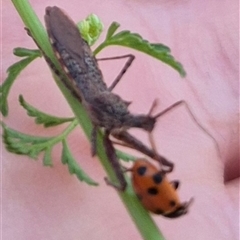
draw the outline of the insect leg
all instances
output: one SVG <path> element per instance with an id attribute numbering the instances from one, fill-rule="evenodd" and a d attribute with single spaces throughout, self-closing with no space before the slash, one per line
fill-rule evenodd
<path id="1" fill-rule="evenodd" d="M 221 152 L 218 143 L 215 138 L 211 135 L 205 127 L 200 124 L 200 123 L 194 115 L 191 110 L 186 101 L 182 100 L 181 101 L 177 101 L 177 102 L 171 105 L 167 108 L 161 112 L 154 116 L 154 118 L 158 118 L 163 115 L 172 110 L 176 107 L 180 105 L 184 105 L 186 108 L 189 114 L 192 119 L 202 131 L 212 139 L 217 150 L 219 156 L 221 157 Z"/>
<path id="2" fill-rule="evenodd" d="M 163 170 L 167 173 L 172 171 L 175 165 L 164 157 L 160 155 L 153 150 L 148 147 L 141 142 L 141 141 L 137 139 L 126 131 L 112 131 L 111 134 L 112 136 L 121 141 L 127 146 L 140 152 L 159 162 L 163 167 L 167 167 L 167 169 Z"/>
<path id="3" fill-rule="evenodd" d="M 94 125 L 92 130 L 91 137 L 91 141 L 90 139 L 91 143 L 91 154 L 93 158 L 96 154 L 96 148 L 97 134 L 97 127 L 95 126 Z"/>
<path id="4" fill-rule="evenodd" d="M 127 183 L 124 177 L 123 170 L 122 172 L 121 166 L 115 152 L 115 150 L 111 141 L 109 138 L 109 133 L 107 132 L 105 132 L 104 139 L 104 145 L 106 152 L 108 158 L 110 163 L 112 166 L 119 181 L 119 185 L 110 182 L 106 177 L 105 180 L 107 184 L 112 186 L 118 190 L 123 191 L 124 191 L 127 185 Z"/>
<path id="5" fill-rule="evenodd" d="M 114 57 L 104 58 L 97 59 L 97 61 L 109 60 L 113 60 L 125 58 L 129 58 L 125 64 L 121 71 L 111 85 L 108 89 L 110 91 L 112 91 L 115 86 L 116 86 L 127 70 L 131 65 L 133 61 L 135 58 L 135 56 L 131 54 L 127 54 L 127 55 L 118 56 Z"/>
<path id="6" fill-rule="evenodd" d="M 181 183 L 177 180 L 173 180 L 175 181 L 171 181 L 171 183 L 174 188 L 174 189 L 178 189 L 180 184 Z"/>

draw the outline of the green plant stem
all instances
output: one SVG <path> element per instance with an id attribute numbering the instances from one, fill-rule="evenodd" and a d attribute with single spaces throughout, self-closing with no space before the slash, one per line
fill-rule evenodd
<path id="1" fill-rule="evenodd" d="M 74 119 L 64 131 L 59 135 L 53 138 L 51 138 L 53 139 L 49 141 L 49 145 L 54 145 L 58 143 L 59 142 L 60 142 L 68 136 L 70 132 L 72 132 L 74 128 L 78 125 L 78 123 L 77 119 Z"/>
<path id="2" fill-rule="evenodd" d="M 93 52 L 94 55 L 97 55 L 101 50 L 107 46 L 105 43 L 105 42 L 101 43 Z"/>
<path id="3" fill-rule="evenodd" d="M 129 183 L 126 191 L 118 193 L 138 229 L 143 239 L 148 240 L 159 240 L 164 239 L 158 228 L 147 211 L 143 208 L 132 189 L 131 185 Z M 42 49 L 59 69 L 61 71 L 60 65 L 58 63 L 54 55 L 45 30 L 31 6 L 27 0 L 12 0 L 14 5 L 22 19 L 25 25 L 30 31 L 32 35 Z M 83 130 L 88 138 L 90 139 L 92 129 L 92 125 L 90 120 L 85 110 L 81 104 L 70 92 L 54 74 L 54 79 L 68 102 L 76 117 Z M 118 181 L 113 170 L 104 150 L 102 134 L 99 131 L 97 139 L 97 150 L 98 156 L 107 174 L 109 179 L 114 182 Z M 101 49 L 105 47 L 103 43 L 102 47 L 96 49 L 94 53 L 98 53 Z"/>

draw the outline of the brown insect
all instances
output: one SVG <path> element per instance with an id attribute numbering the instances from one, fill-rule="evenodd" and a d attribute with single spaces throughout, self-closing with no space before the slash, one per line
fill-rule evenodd
<path id="1" fill-rule="evenodd" d="M 127 129 L 133 127 L 144 129 L 148 132 L 152 131 L 156 122 L 157 118 L 163 115 L 177 106 L 186 102 L 182 101 L 177 102 L 162 112 L 154 116 L 151 115 L 154 104 L 148 114 L 134 115 L 130 113 L 128 109 L 129 103 L 116 94 L 112 93 L 113 88 L 115 87 L 135 58 L 132 54 L 110 58 L 98 59 L 103 60 L 125 58 L 129 58 L 124 67 L 117 77 L 109 87 L 104 83 L 101 71 L 98 66 L 97 60 L 93 55 L 89 46 L 82 38 L 78 29 L 73 21 L 58 7 L 47 7 L 46 10 L 45 20 L 48 34 L 56 56 L 57 57 L 70 81 L 66 80 L 42 50 L 44 56 L 49 65 L 60 78 L 69 90 L 82 102 L 90 117 L 94 127 L 93 128 L 91 141 L 92 143 L 92 155 L 96 154 L 96 136 L 97 128 L 104 127 L 106 134 L 104 140 L 105 147 L 109 158 L 112 163 L 114 168 L 118 175 L 121 183 L 121 189 L 125 189 L 126 183 L 122 175 L 121 168 L 115 153 L 113 153 L 113 147 L 111 142 L 108 137 L 110 133 L 128 146 L 140 151 L 161 163 L 165 166 L 169 167 L 168 172 L 172 171 L 174 165 L 163 157 L 155 153 L 141 142 L 133 136 L 126 132 Z M 209 135 L 207 131 L 198 123 L 191 113 L 195 122 Z"/>
<path id="2" fill-rule="evenodd" d="M 132 127 L 141 128 L 149 132 L 153 130 L 156 121 L 156 117 L 148 115 L 133 115 L 128 111 L 129 102 L 125 101 L 119 96 L 111 92 L 112 90 L 120 80 L 126 70 L 131 64 L 135 56 L 131 55 L 121 56 L 130 58 L 124 69 L 115 80 L 109 88 L 105 83 L 101 71 L 98 66 L 97 60 L 95 59 L 89 46 L 83 39 L 80 34 L 78 29 L 73 21 L 69 17 L 65 15 L 63 11 L 57 7 L 47 7 L 46 11 L 45 20 L 48 34 L 56 55 L 62 65 L 64 70 L 71 82 L 71 88 L 80 98 L 91 119 L 94 126 L 92 134 L 92 153 L 94 156 L 96 149 L 96 130 L 98 127 L 102 127 L 109 132 L 121 129 L 127 129 Z"/>
<path id="3" fill-rule="evenodd" d="M 125 101 L 119 96 L 111 92 L 112 91 L 132 63 L 135 57 L 130 54 L 122 56 L 98 59 L 98 60 L 104 60 L 124 58 L 129 58 L 124 67 L 109 88 L 104 82 L 102 73 L 98 66 L 97 60 L 93 55 L 89 46 L 82 38 L 78 29 L 75 24 L 62 10 L 57 7 L 47 7 L 46 10 L 45 20 L 48 34 L 56 55 L 62 65 L 65 72 L 68 76 L 71 82 L 70 87 L 81 100 L 89 114 L 94 126 L 93 134 L 93 151 L 95 148 L 96 127 L 102 127 L 109 132 L 126 130 L 132 127 L 140 128 L 150 132 L 152 131 L 156 122 L 157 118 L 165 114 L 177 106 L 184 104 L 193 119 L 202 130 L 212 138 L 213 138 L 201 124 L 199 123 L 191 112 L 186 102 L 182 101 L 178 101 L 163 111 L 151 117 L 152 110 L 155 106 L 155 102 L 148 114 L 133 115 L 128 111 L 129 102 Z"/>

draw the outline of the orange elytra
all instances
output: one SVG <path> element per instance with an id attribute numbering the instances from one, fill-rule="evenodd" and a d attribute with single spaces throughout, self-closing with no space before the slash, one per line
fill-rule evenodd
<path id="1" fill-rule="evenodd" d="M 181 203 L 176 190 L 179 185 L 179 181 L 168 181 L 166 174 L 163 170 L 160 170 L 148 161 L 144 159 L 140 159 L 135 161 L 133 167 L 128 170 L 132 171 L 132 185 L 135 192 L 138 197 L 143 205 L 147 210 L 156 214 L 160 214 L 166 217 L 171 218 L 175 218 L 183 215 L 187 213 L 189 206 L 193 199 L 191 199 L 187 202 Z"/>

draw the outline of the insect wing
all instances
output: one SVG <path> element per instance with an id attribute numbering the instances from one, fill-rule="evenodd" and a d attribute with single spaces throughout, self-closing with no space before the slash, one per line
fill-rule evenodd
<path id="1" fill-rule="evenodd" d="M 45 20 L 48 33 L 50 39 L 57 58 L 63 67 L 71 82 L 71 90 L 73 89 L 79 94 L 81 98 L 91 103 L 92 98 L 101 92 L 107 89 L 106 84 L 104 83 L 102 74 L 99 68 L 96 60 L 92 53 L 91 49 L 88 45 L 83 39 L 78 29 L 75 24 L 62 10 L 57 7 L 47 7 L 46 10 Z M 68 89 L 70 84 L 67 84 Z"/>
<path id="2" fill-rule="evenodd" d="M 53 45 L 58 53 L 62 54 L 60 51 L 64 49 L 67 53 L 77 59 L 79 64 L 81 64 L 83 69 L 86 67 L 83 61 L 84 50 L 88 52 L 89 55 L 92 55 L 91 51 L 88 46 L 86 42 L 82 39 L 78 30 L 75 24 L 62 10 L 57 7 L 47 7 L 46 10 L 45 21 L 48 33 Z"/>

